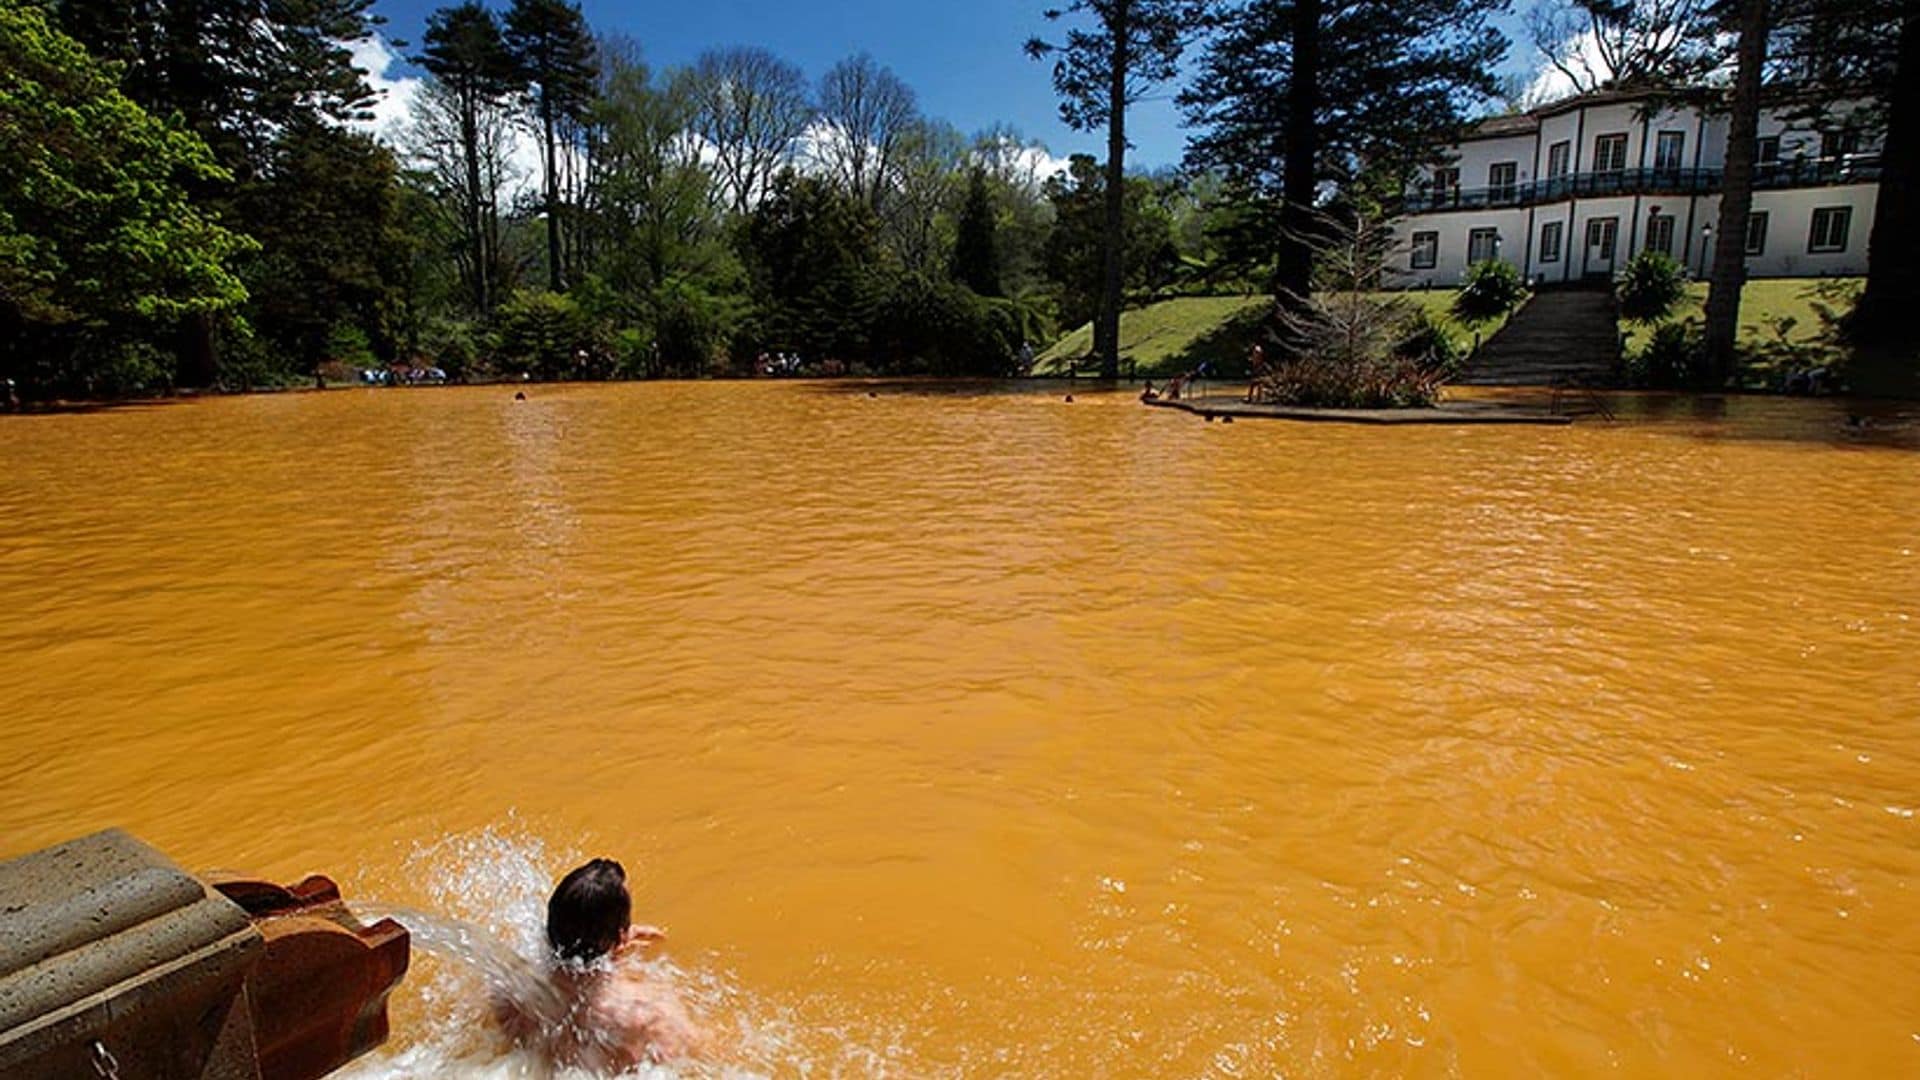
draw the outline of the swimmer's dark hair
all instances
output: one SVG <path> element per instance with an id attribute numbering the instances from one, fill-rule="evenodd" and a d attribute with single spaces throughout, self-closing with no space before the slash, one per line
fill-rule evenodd
<path id="1" fill-rule="evenodd" d="M 622 865 L 611 859 L 596 859 L 570 872 L 560 883 L 548 902 L 547 935 L 550 946 L 561 959 L 582 962 L 591 962 L 612 952 L 629 926 L 631 919 L 631 899 Z"/>

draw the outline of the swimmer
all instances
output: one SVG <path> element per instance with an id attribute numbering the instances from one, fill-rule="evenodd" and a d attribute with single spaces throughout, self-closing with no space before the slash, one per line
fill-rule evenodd
<path id="1" fill-rule="evenodd" d="M 638 950 L 665 937 L 661 929 L 631 925 L 631 900 L 622 866 L 613 860 L 596 859 L 568 873 L 548 902 L 547 937 L 552 951 L 548 975 L 561 1016 L 542 1016 L 522 1002 L 496 998 L 493 1011 L 503 1030 L 516 1045 L 539 1052 L 557 1067 L 582 1068 L 601 1075 L 621 1074 L 638 1066 L 701 1058 L 705 1053 L 705 1039 L 670 985 L 637 971 L 629 961 Z"/>

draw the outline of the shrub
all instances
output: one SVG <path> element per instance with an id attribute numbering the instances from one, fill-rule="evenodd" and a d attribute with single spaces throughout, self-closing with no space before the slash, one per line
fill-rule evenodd
<path id="1" fill-rule="evenodd" d="M 507 369 L 549 379 L 591 376 L 597 351 L 589 322 L 575 301 L 566 295 L 543 291 L 521 290 L 496 310 L 499 360 Z"/>
<path id="2" fill-rule="evenodd" d="M 1527 290 L 1516 266 L 1499 260 L 1485 260 L 1470 267 L 1461 290 L 1455 299 L 1452 310 L 1456 318 L 1471 326 L 1495 320 L 1511 312 L 1526 298 Z"/>
<path id="3" fill-rule="evenodd" d="M 1615 292 L 1622 316 L 1631 321 L 1643 324 L 1656 322 L 1668 318 L 1685 295 L 1686 275 L 1681 265 L 1669 256 L 1649 249 L 1634 257 L 1623 270 L 1615 284 Z"/>
<path id="4" fill-rule="evenodd" d="M 1421 362 L 1402 356 L 1390 354 L 1353 362 L 1322 355 L 1306 355 L 1276 364 L 1259 386 L 1262 400 L 1287 405 L 1336 408 L 1398 408 L 1431 406 L 1438 400 L 1445 381 L 1445 375 Z"/>
<path id="5" fill-rule="evenodd" d="M 479 332 L 473 323 L 464 320 L 451 318 L 433 318 L 423 328 L 419 347 L 427 359 L 444 370 L 454 382 L 465 381 L 477 368 L 480 355 Z"/>
<path id="6" fill-rule="evenodd" d="M 356 369 L 372 367 L 378 363 L 366 331 L 357 324 L 342 322 L 333 325 L 329 330 L 323 358 Z"/>
<path id="7" fill-rule="evenodd" d="M 1664 323 L 1657 327 L 1648 342 L 1630 362 L 1629 381 L 1635 385 L 1656 389 L 1680 389 L 1698 385 L 1707 378 L 1709 369 L 1705 362 L 1699 325 L 1690 321 Z"/>
<path id="8" fill-rule="evenodd" d="M 1466 354 L 1442 322 L 1428 311 L 1420 310 L 1413 315 L 1402 325 L 1402 335 L 1393 348 L 1394 355 L 1451 378 L 1464 366 Z"/>

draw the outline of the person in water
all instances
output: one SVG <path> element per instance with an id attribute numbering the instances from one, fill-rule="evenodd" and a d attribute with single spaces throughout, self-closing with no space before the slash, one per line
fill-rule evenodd
<path id="1" fill-rule="evenodd" d="M 672 987 L 637 970 L 630 961 L 639 950 L 666 937 L 659 928 L 631 924 L 631 898 L 620 862 L 597 858 L 567 874 L 549 899 L 546 932 L 551 951 L 549 978 L 553 993 L 549 1004 L 496 999 L 495 1015 L 513 1043 L 540 1053 L 557 1066 L 580 1068 L 607 1075 L 622 1073 L 644 1063 L 660 1063 L 704 1057 L 705 1040 Z"/>

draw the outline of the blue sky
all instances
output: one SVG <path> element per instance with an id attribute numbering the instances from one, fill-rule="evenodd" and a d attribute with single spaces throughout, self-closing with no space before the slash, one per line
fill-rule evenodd
<path id="1" fill-rule="evenodd" d="M 1020 48 L 1028 37 L 1048 31 L 1042 12 L 1050 0 L 969 0 L 934 3 L 923 0 L 685 0 L 673 3 L 584 0 L 583 11 L 596 31 L 618 31 L 637 39 L 653 66 L 679 66 L 711 47 L 740 44 L 764 46 L 794 62 L 815 79 L 839 58 L 865 50 L 893 69 L 917 91 L 923 111 L 971 133 L 998 121 L 1010 122 L 1028 136 L 1041 138 L 1056 155 L 1103 152 L 1102 135 L 1070 131 L 1059 119 L 1046 63 L 1029 60 Z M 1183 141 L 1172 103 L 1161 99 L 1137 106 L 1130 119 L 1133 164 L 1148 168 L 1178 163 Z M 416 44 L 427 15 L 444 0 L 377 0 L 376 10 L 388 19 L 385 35 Z M 1523 62 L 1525 50 L 1516 46 L 1514 53 Z M 1508 61 L 1516 71 L 1530 65 Z"/>

